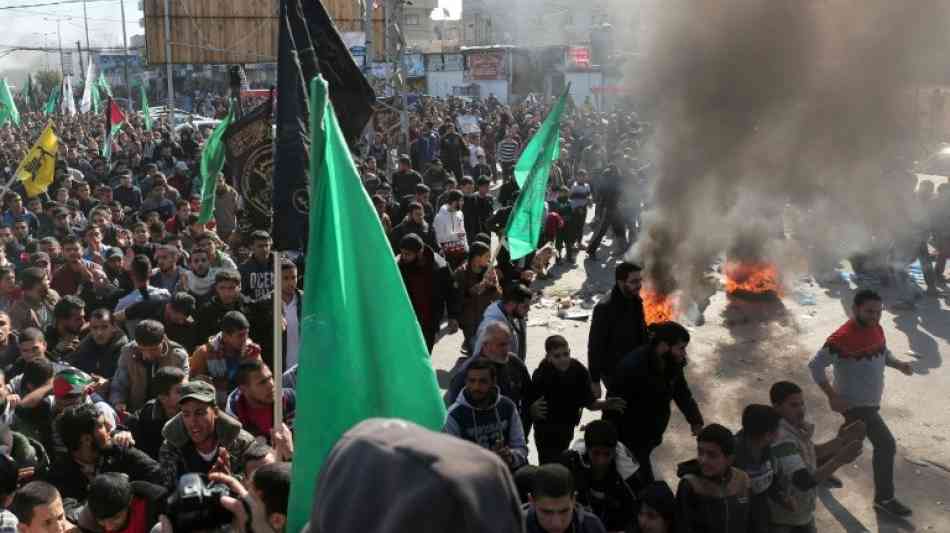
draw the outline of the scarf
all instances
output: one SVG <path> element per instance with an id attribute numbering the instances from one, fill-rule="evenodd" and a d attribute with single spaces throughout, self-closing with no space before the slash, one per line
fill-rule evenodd
<path id="1" fill-rule="evenodd" d="M 883 329 L 880 325 L 869 327 L 863 327 L 851 319 L 828 337 L 825 345 L 828 349 L 842 358 L 851 359 L 872 359 L 883 354 L 886 348 L 886 344 Z"/>

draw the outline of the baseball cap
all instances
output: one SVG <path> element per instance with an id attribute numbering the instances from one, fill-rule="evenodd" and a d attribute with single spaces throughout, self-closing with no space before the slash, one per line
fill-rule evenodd
<path id="1" fill-rule="evenodd" d="M 196 380 L 183 383 L 180 390 L 180 394 L 179 405 L 185 401 L 190 399 L 213 405 L 215 404 L 216 391 L 212 385 L 204 381 Z"/>
<path id="2" fill-rule="evenodd" d="M 405 162 L 406 163 L 411 163 L 411 158 L 406 154 L 401 154 L 399 157 L 399 162 L 401 163 Z"/>

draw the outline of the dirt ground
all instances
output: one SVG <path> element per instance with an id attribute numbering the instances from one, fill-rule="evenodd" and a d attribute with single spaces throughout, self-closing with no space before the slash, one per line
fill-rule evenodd
<path id="1" fill-rule="evenodd" d="M 910 377 L 888 369 L 882 413 L 897 440 L 896 481 L 898 497 L 915 511 L 911 520 L 898 520 L 875 513 L 872 505 L 871 446 L 866 440 L 862 458 L 838 471 L 845 488 L 819 490 L 818 531 L 823 532 L 893 532 L 916 531 L 950 532 L 950 372 L 943 360 L 950 352 L 950 292 L 922 300 L 915 311 L 886 310 L 882 321 L 891 351 L 900 359 L 912 361 L 915 373 Z M 855 284 L 842 281 L 822 286 L 805 274 L 785 273 L 785 293 L 779 301 L 730 302 L 721 290 L 713 297 L 702 326 L 690 328 L 688 379 L 707 422 L 718 422 L 738 431 L 742 407 L 750 403 L 768 403 L 768 388 L 777 380 L 792 380 L 805 390 L 810 420 L 817 425 L 816 442 L 830 439 L 842 422 L 841 416 L 831 412 L 823 395 L 808 373 L 807 362 L 828 335 L 846 320 Z M 574 357 L 585 363 L 589 322 L 558 318 L 556 299 L 570 297 L 576 302 L 573 310 L 588 312 L 594 297 L 610 290 L 616 256 L 589 262 L 581 252 L 577 264 L 554 268 L 551 279 L 541 283 L 542 297 L 529 313 L 528 368 L 533 371 L 543 357 L 543 341 L 549 334 L 562 334 L 569 340 Z M 675 464 L 695 456 L 695 442 L 683 417 L 675 408 L 663 445 L 654 454 L 655 470 L 676 489 Z M 442 339 L 437 345 L 432 359 L 443 389 L 458 358 L 461 334 Z M 885 306 L 894 303 L 896 295 L 884 288 Z M 600 415 L 585 411 L 585 421 Z M 532 463 L 538 460 L 532 443 Z"/>

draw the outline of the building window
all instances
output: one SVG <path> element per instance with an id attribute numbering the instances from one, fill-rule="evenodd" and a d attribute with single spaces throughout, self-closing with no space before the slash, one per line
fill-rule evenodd
<path id="1" fill-rule="evenodd" d="M 406 15 L 405 18 L 405 22 L 407 26 L 418 26 L 420 23 L 420 19 L 419 15 Z"/>

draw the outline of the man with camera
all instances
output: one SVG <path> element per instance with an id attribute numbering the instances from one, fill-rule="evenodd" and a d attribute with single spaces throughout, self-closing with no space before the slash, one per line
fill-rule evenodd
<path id="1" fill-rule="evenodd" d="M 191 381 L 181 385 L 179 404 L 181 411 L 165 424 L 162 432 L 165 440 L 159 451 L 159 460 L 166 489 L 175 489 L 182 475 L 189 473 L 206 474 L 217 472 L 240 475 L 244 473 L 246 459 L 245 455 L 255 438 L 243 429 L 239 421 L 218 409 L 215 398 L 216 394 L 214 386 L 204 381 Z"/>

